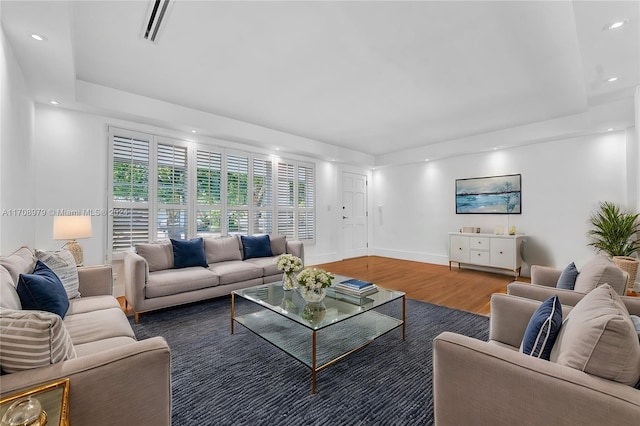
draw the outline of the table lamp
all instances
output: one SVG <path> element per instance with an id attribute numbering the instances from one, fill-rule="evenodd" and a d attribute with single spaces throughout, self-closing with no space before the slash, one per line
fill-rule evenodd
<path id="1" fill-rule="evenodd" d="M 75 239 L 88 238 L 92 236 L 91 217 L 87 216 L 71 215 L 73 216 L 55 216 L 53 224 L 53 238 L 56 240 L 72 240 L 63 245 L 72 253 L 78 267 L 83 265 L 83 251 L 81 246 Z"/>

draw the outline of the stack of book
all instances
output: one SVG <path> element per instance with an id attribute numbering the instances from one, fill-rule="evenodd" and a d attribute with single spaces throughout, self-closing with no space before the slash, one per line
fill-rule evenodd
<path id="1" fill-rule="evenodd" d="M 376 285 L 370 282 L 354 279 L 350 279 L 334 285 L 335 290 L 342 293 L 361 297 L 375 293 L 379 290 Z"/>

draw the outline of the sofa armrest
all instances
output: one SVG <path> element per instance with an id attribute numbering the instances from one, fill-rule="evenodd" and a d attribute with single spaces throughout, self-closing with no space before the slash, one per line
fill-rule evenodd
<path id="1" fill-rule="evenodd" d="M 541 305 L 540 301 L 498 293 L 494 293 L 491 298 L 490 333 L 489 340 L 496 341 L 517 348 L 519 348 L 531 317 L 536 310 Z M 567 316 L 572 307 L 562 305 L 563 318 Z"/>
<path id="2" fill-rule="evenodd" d="M 136 342 L 44 367 L 1 376 L 0 381 L 3 398 L 37 385 L 63 378 L 70 378 L 69 404 L 71 425 L 91 425 L 95 426 L 127 424 L 136 424 L 171 425 L 171 413 L 170 350 L 165 340 L 161 336 Z"/>
<path id="3" fill-rule="evenodd" d="M 531 283 L 537 284 L 543 286 L 551 287 L 555 287 L 560 276 L 562 272 L 562 270 L 550 267 L 538 265 L 532 265 L 530 269 L 531 277 Z"/>
<path id="4" fill-rule="evenodd" d="M 84 266 L 78 268 L 79 288 L 81 296 L 85 296 L 112 295 L 113 285 L 113 277 L 111 265 L 99 265 L 95 266 Z"/>
<path id="5" fill-rule="evenodd" d="M 288 253 L 298 257 L 302 260 L 302 261 L 304 265 L 304 246 L 302 242 L 303 241 L 286 241 L 286 253 Z"/>
<path id="6" fill-rule="evenodd" d="M 141 256 L 135 253 L 126 253 L 124 258 L 125 292 L 125 297 L 128 303 L 132 306 L 134 311 L 141 311 L 145 295 L 145 288 L 149 275 L 149 267 L 147 261 Z"/>
<path id="7" fill-rule="evenodd" d="M 435 423 L 439 426 L 480 424 L 501 426 L 514 425 L 531 426 L 543 423 L 553 425 L 611 424 L 613 417 L 616 425 L 636 425 L 640 414 L 640 391 L 619 383 L 598 378 L 572 368 L 524 355 L 504 347 L 453 333 L 445 332 L 436 337 L 433 344 L 434 402 Z"/>
<path id="8" fill-rule="evenodd" d="M 544 301 L 557 294 L 562 305 L 575 306 L 586 294 L 571 290 L 561 289 L 533 284 L 517 282 L 512 282 L 507 287 L 507 294 L 540 301 Z"/>

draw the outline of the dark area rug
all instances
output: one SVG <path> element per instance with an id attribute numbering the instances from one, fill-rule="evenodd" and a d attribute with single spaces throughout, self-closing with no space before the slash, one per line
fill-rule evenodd
<path id="1" fill-rule="evenodd" d="M 230 296 L 190 305 L 143 314 L 138 325 L 131 323 L 139 340 L 159 335 L 165 337 L 172 352 L 172 409 L 173 425 L 420 425 L 433 425 L 432 372 L 432 339 L 443 331 L 451 331 L 484 340 L 488 338 L 489 321 L 487 317 L 414 300 L 407 299 L 406 341 L 402 341 L 401 329 L 393 330 L 366 347 L 318 373 L 316 396 L 311 394 L 311 371 L 301 363 L 238 324 L 234 335 L 230 335 Z M 394 316 L 400 317 L 401 304 L 397 301 L 382 308 Z M 236 305 L 238 312 L 254 310 L 255 305 L 241 300 Z"/>

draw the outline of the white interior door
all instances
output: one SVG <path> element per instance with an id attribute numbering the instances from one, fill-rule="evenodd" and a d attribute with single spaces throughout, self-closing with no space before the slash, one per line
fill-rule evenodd
<path id="1" fill-rule="evenodd" d="M 347 172 L 343 172 L 342 181 L 342 218 L 344 258 L 350 258 L 368 255 L 368 235 L 367 231 L 368 227 L 367 221 L 368 217 L 367 208 L 367 176 Z"/>

